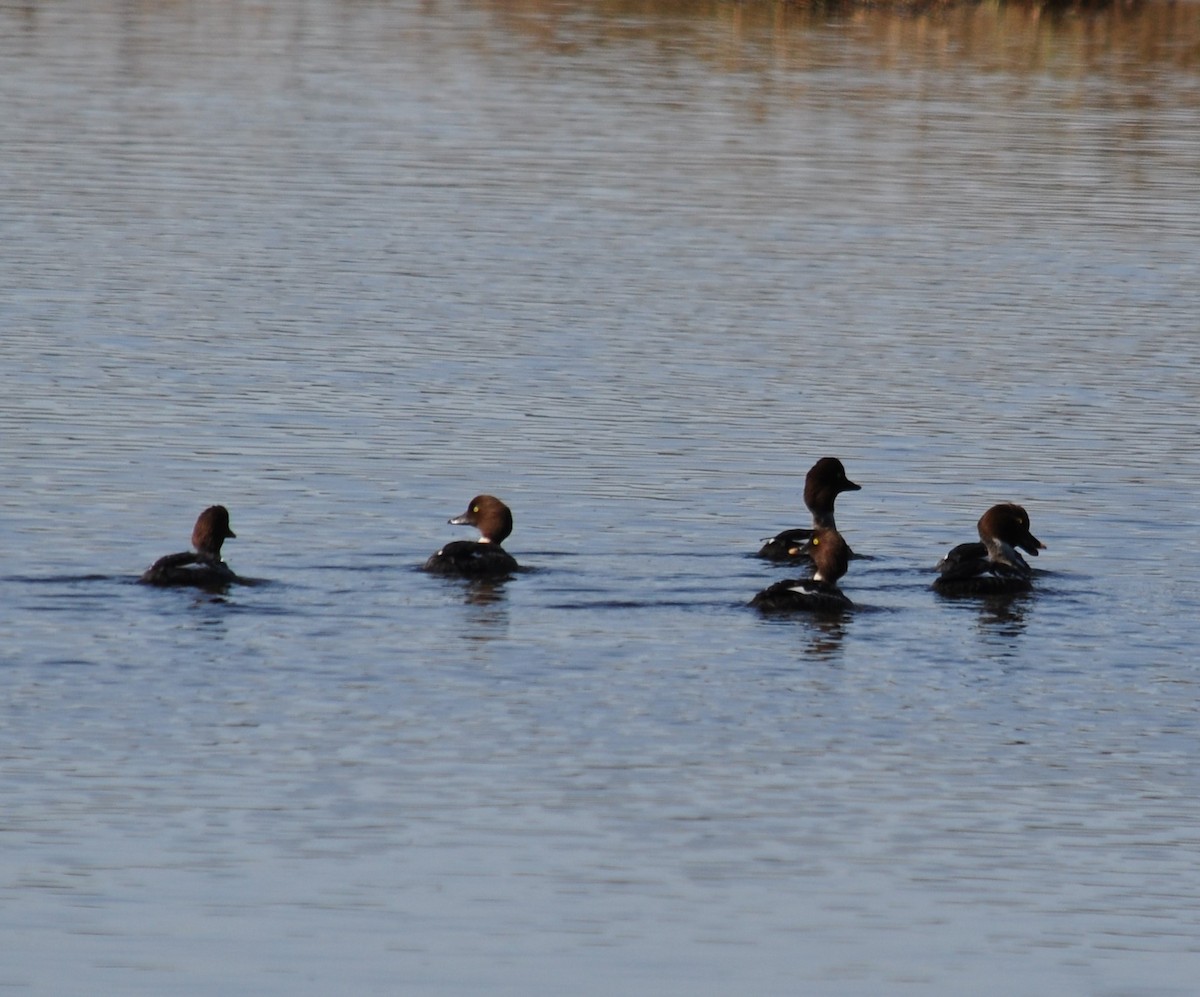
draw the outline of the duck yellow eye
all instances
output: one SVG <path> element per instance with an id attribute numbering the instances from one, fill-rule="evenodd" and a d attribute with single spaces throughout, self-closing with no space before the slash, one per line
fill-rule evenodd
<path id="1" fill-rule="evenodd" d="M 819 539 L 814 537 L 811 541 L 813 547 L 819 545 Z"/>

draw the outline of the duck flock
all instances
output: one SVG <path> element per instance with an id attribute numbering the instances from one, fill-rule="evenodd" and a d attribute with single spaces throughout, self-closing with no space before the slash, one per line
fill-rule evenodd
<path id="1" fill-rule="evenodd" d="M 849 479 L 839 458 L 823 456 L 807 473 L 803 499 L 812 516 L 812 526 L 788 529 L 765 541 L 756 556 L 772 562 L 793 565 L 807 572 L 804 576 L 784 579 L 755 594 L 749 605 L 764 613 L 841 614 L 855 606 L 838 585 L 856 556 L 837 529 L 834 510 L 838 494 L 862 488 Z M 938 563 L 932 589 L 946 597 L 1008 595 L 1032 591 L 1033 571 L 1020 552 L 1035 556 L 1046 546 L 1031 533 L 1029 515 L 1022 506 L 1007 502 L 992 505 L 977 523 L 979 540 L 954 546 Z M 519 571 L 518 561 L 501 546 L 513 531 L 513 513 L 502 500 L 483 493 L 471 499 L 465 512 L 447 521 L 453 525 L 473 526 L 480 532 L 477 540 L 452 541 L 430 556 L 422 568 L 433 574 L 477 580 L 506 578 Z M 227 508 L 221 505 L 206 507 L 195 523 L 191 539 L 193 550 L 162 556 L 139 579 L 145 584 L 170 587 L 187 586 L 216 592 L 250 580 L 237 576 L 220 557 L 224 540 L 235 538 Z"/>

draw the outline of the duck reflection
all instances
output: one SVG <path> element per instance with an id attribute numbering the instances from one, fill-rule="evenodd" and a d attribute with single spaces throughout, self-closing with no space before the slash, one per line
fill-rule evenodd
<path id="1" fill-rule="evenodd" d="M 489 641 L 505 635 L 509 622 L 509 612 L 505 589 L 506 580 L 476 579 L 462 584 L 464 606 L 468 608 L 465 627 L 462 634 L 468 640 Z"/>
<path id="2" fill-rule="evenodd" d="M 504 590 L 507 579 L 494 580 L 488 579 L 481 579 L 468 582 L 463 585 L 464 595 L 464 601 L 467 605 L 482 606 L 488 606 L 503 602 L 505 595 Z"/>
<path id="3" fill-rule="evenodd" d="M 1027 592 L 1003 595 L 993 595 L 982 598 L 978 603 L 978 630 L 985 636 L 1017 637 L 1023 635 L 1026 629 L 1026 615 L 1033 600 Z"/>
<path id="4" fill-rule="evenodd" d="M 811 618 L 810 626 L 806 628 L 807 642 L 804 650 L 811 657 L 821 660 L 828 660 L 841 656 L 843 644 L 847 631 L 848 616 L 823 616 Z"/>
<path id="5" fill-rule="evenodd" d="M 222 642 L 228 637 L 228 610 L 223 608 L 231 601 L 221 594 L 206 592 L 197 594 L 190 607 L 187 629 L 207 640 Z"/>

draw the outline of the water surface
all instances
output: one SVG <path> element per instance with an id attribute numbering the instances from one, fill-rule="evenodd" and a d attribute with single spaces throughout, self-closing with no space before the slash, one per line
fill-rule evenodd
<path id="1" fill-rule="evenodd" d="M 871 11 L 822 16 L 773 5 L 370 3 L 319 1 L 300 5 L 12 4 L 0 7 L 0 462 L 6 482 L 0 518 L 0 919 L 7 942 L 0 984 L 15 993 L 456 993 L 1189 994 L 1200 971 L 1197 672 L 1200 288 L 1200 7 L 1180 4 L 1056 17 L 989 7 L 920 18 Z M 803 472 L 832 452 L 864 490 L 842 496 L 838 522 L 858 551 L 844 588 L 861 609 L 842 621 L 761 620 L 744 603 L 783 572 L 747 556 L 764 536 L 803 522 Z M 1045 550 L 1035 596 L 1001 605 L 939 601 L 928 589 L 933 562 L 999 500 L 1026 504 Z M 415 570 L 478 491 L 501 494 L 517 514 L 509 549 L 530 570 L 491 590 L 431 578 Z M 210 598 L 133 584 L 155 557 L 184 547 L 199 509 L 218 500 L 232 509 L 234 569 L 269 583 Z"/>

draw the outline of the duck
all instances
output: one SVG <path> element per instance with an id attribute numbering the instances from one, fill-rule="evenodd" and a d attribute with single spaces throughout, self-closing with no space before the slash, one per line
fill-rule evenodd
<path id="1" fill-rule="evenodd" d="M 482 494 L 473 498 L 468 504 L 466 512 L 448 520 L 448 524 L 474 526 L 480 531 L 480 538 L 474 541 L 455 541 L 447 544 L 430 556 L 423 566 L 423 570 L 437 574 L 473 579 L 496 579 L 510 575 L 519 569 L 518 562 L 500 545 L 513 531 L 513 517 L 510 509 L 504 502 L 492 495 Z"/>
<path id="2" fill-rule="evenodd" d="M 1029 515 L 1023 507 L 1014 503 L 1006 502 L 991 506 L 979 520 L 977 526 L 980 541 L 960 544 L 949 551 L 935 566 L 940 576 L 931 584 L 934 590 L 945 596 L 1008 594 L 1027 592 L 1032 589 L 1033 570 L 1021 555 L 1019 548 L 1034 557 L 1047 546 L 1031 533 Z"/>
<path id="3" fill-rule="evenodd" d="M 212 590 L 219 590 L 240 579 L 220 557 L 224 540 L 237 538 L 231 528 L 229 512 L 224 505 L 213 505 L 202 511 L 195 523 L 191 539 L 194 550 L 164 556 L 156 561 L 140 577 L 141 583 L 164 587 L 189 586 Z"/>
<path id="4" fill-rule="evenodd" d="M 756 556 L 774 562 L 800 563 L 807 560 L 806 545 L 816 529 L 826 527 L 836 530 L 834 511 L 837 496 L 843 492 L 861 490 L 861 486 L 848 479 L 843 463 L 837 457 L 822 457 L 811 467 L 806 476 L 804 490 L 804 501 L 812 516 L 812 527 L 788 529 L 765 541 Z M 858 556 L 847 547 L 851 558 Z"/>
<path id="5" fill-rule="evenodd" d="M 805 579 L 787 579 L 774 584 L 756 594 L 749 604 L 765 613 L 793 612 L 798 611 L 829 615 L 842 613 L 853 608 L 853 603 L 839 588 L 837 582 L 847 572 L 850 550 L 844 539 L 833 526 L 822 525 L 814 528 L 803 549 L 803 557 L 811 561 L 814 567 L 812 577 Z"/>

